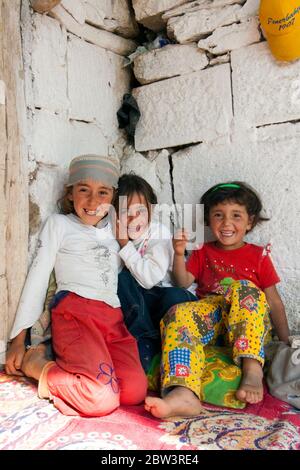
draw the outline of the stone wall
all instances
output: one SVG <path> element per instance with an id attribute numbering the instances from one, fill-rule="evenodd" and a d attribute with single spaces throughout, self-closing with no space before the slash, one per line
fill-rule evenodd
<path id="1" fill-rule="evenodd" d="M 299 304 L 300 252 L 299 228 L 300 196 L 299 178 L 300 174 L 299 148 L 300 142 L 300 60 L 293 63 L 279 63 L 272 56 L 260 30 L 258 16 L 259 0 L 213 0 L 150 2 L 143 0 L 133 0 L 137 20 L 156 31 L 164 29 L 172 43 L 160 49 L 153 50 L 138 56 L 134 62 L 134 73 L 141 85 L 132 90 L 141 110 L 141 118 L 137 126 L 135 138 L 135 149 L 127 150 L 123 163 L 125 169 L 132 169 L 148 178 L 157 190 L 160 202 L 197 203 L 202 193 L 215 183 L 235 179 L 247 181 L 261 194 L 267 215 L 271 220 L 256 228 L 248 239 L 259 244 L 272 243 L 273 258 L 281 277 L 280 291 L 286 304 L 290 325 L 295 330 L 300 330 Z"/>

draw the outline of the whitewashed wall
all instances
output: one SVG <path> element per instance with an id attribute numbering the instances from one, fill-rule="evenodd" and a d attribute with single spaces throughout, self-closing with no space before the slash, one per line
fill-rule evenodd
<path id="1" fill-rule="evenodd" d="M 201 195 L 212 185 L 218 182 L 234 179 L 244 180 L 254 186 L 261 195 L 270 221 L 255 229 L 248 240 L 261 244 L 272 243 L 274 261 L 282 279 L 280 290 L 286 304 L 290 325 L 293 330 L 300 330 L 300 161 L 299 157 L 300 135 L 300 60 L 290 64 L 277 62 L 272 56 L 259 28 L 258 13 L 259 0 L 214 0 L 150 2 L 143 0 L 134 0 L 133 4 L 138 20 L 155 30 L 164 27 L 174 44 L 141 55 L 135 59 L 134 72 L 141 85 L 133 91 L 141 111 L 141 117 L 136 130 L 135 149 L 125 157 L 126 169 L 131 168 L 144 175 L 155 185 L 161 202 L 198 203 Z"/>

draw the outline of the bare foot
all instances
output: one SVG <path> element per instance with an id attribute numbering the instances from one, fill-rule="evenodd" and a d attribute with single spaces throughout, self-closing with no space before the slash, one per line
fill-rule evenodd
<path id="1" fill-rule="evenodd" d="M 37 345 L 39 346 L 34 346 L 27 350 L 27 352 L 25 353 L 21 367 L 22 372 L 28 377 L 35 378 L 33 379 L 39 380 L 40 376 L 45 365 L 50 361 L 46 359 L 45 351 L 46 353 L 46 347 L 42 344 Z"/>
<path id="2" fill-rule="evenodd" d="M 262 368 L 260 364 L 257 360 L 249 358 L 243 358 L 243 374 L 240 386 L 236 393 L 236 397 L 241 401 L 253 404 L 260 402 L 263 398 L 263 373 Z"/>
<path id="3" fill-rule="evenodd" d="M 202 410 L 201 402 L 192 391 L 185 387 L 178 386 L 169 392 L 164 398 L 150 397 L 146 397 L 145 402 L 145 409 L 151 413 L 154 416 L 158 418 L 183 417 L 188 417 L 197 416 Z"/>

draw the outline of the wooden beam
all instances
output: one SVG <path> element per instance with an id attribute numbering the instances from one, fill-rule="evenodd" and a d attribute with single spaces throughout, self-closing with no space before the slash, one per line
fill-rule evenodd
<path id="1" fill-rule="evenodd" d="M 5 348 L 8 331 L 8 295 L 7 288 L 6 265 L 6 240 L 7 218 L 7 208 L 5 191 L 6 185 L 7 144 L 6 110 L 6 88 L 3 79 L 3 68 L 4 70 L 3 56 L 1 53 L 3 49 L 3 38 L 2 27 L 4 19 L 2 16 L 2 8 L 0 8 L 0 91 L 0 172 L 0 258 L 1 262 L 0 267 L 0 352 L 2 356 Z M 4 362 L 4 356 L 2 359 L 0 363 Z"/>
<path id="2" fill-rule="evenodd" d="M 0 154 L 0 211 L 1 215 L 0 250 L 1 265 L 0 274 L 1 285 L 0 312 L 0 340 L 6 340 L 14 319 L 20 295 L 27 272 L 29 218 L 28 213 L 28 192 L 27 155 L 25 143 L 26 111 L 24 92 L 24 79 L 20 27 L 20 14 L 21 0 L 0 0 Z"/>

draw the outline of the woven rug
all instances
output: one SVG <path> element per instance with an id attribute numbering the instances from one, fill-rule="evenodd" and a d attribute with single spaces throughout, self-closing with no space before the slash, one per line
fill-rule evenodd
<path id="1" fill-rule="evenodd" d="M 195 418 L 164 421 L 154 418 L 144 410 L 143 406 L 121 407 L 106 417 L 94 418 L 68 417 L 61 414 L 46 400 L 38 399 L 36 386 L 29 379 L 12 377 L 0 372 L 0 449 L 5 450 L 25 449 L 36 450 L 64 449 L 95 450 L 240 450 L 280 450 L 300 450 L 300 411 L 279 400 L 272 397 L 265 390 L 264 401 L 257 405 L 249 405 L 243 410 L 233 410 L 205 405 L 201 414 Z"/>

